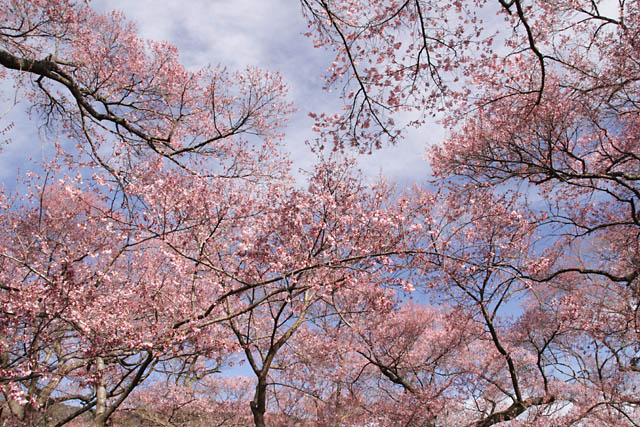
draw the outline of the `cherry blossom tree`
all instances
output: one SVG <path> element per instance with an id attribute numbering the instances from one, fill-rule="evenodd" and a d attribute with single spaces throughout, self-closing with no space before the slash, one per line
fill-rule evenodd
<path id="1" fill-rule="evenodd" d="M 135 415 L 158 423 L 179 400 L 197 412 L 195 403 L 218 398 L 211 375 L 218 372 L 225 356 L 242 348 L 258 378 L 252 409 L 256 424 L 265 423 L 267 378 L 273 356 L 304 321 L 307 308 L 374 269 L 385 270 L 384 259 L 402 242 L 400 223 L 386 211 L 390 190 L 383 184 L 370 188 L 353 180 L 350 164 L 321 163 L 305 191 L 297 189 L 288 174 L 289 163 L 278 147 L 279 128 L 291 108 L 284 98 L 285 87 L 276 75 L 250 70 L 243 74 L 231 74 L 219 68 L 188 72 L 177 61 L 177 51 L 170 45 L 142 41 L 120 14 L 95 14 L 84 4 L 72 2 L 2 2 L 2 9 L 11 19 L 3 29 L 1 58 L 4 76 L 15 79 L 57 140 L 51 147 L 55 156 L 28 180 L 26 194 L 4 194 L 2 263 L 3 344 L 2 374 L 3 414 L 18 424 L 45 423 L 53 425 L 88 422 L 102 426 L 112 417 L 134 412 L 127 400 L 143 402 L 151 387 L 140 387 L 149 378 L 165 377 L 173 390 L 156 410 Z M 270 344 L 255 334 L 269 328 L 273 324 Z"/>
<path id="2" fill-rule="evenodd" d="M 468 396 L 462 400 L 476 405 L 464 417 L 480 426 L 504 421 L 538 425 L 594 424 L 635 425 L 638 421 L 638 402 L 632 395 L 637 386 L 639 237 L 638 190 L 638 2 L 527 2 L 517 0 L 440 3 L 427 1 L 302 1 L 316 45 L 335 49 L 336 59 L 329 69 L 328 86 L 343 85 L 344 114 L 315 114 L 320 138 L 340 149 L 348 143 L 364 151 L 400 139 L 394 120 L 423 127 L 430 116 L 439 116 L 448 132 L 447 139 L 429 150 L 443 211 L 429 214 L 428 234 L 416 235 L 416 247 L 430 250 L 416 257 L 418 271 L 429 265 L 422 281 L 442 304 L 456 303 L 468 311 L 484 330 L 481 363 L 466 365 Z"/>
<path id="3" fill-rule="evenodd" d="M 27 425 L 39 422 L 63 425 L 90 411 L 93 425 L 104 425 L 117 409 L 154 370 L 176 367 L 175 376 L 194 367 L 200 358 L 215 360 L 234 349 L 227 333 L 218 326 L 224 299 L 262 285 L 237 281 L 242 252 L 262 223 L 252 220 L 278 209 L 278 202 L 291 187 L 288 162 L 278 147 L 279 129 L 292 107 L 284 98 L 286 89 L 277 75 L 252 70 L 230 74 L 221 67 L 189 72 L 178 63 L 176 49 L 168 44 L 143 41 L 135 35 L 135 28 L 118 13 L 97 14 L 80 2 L 37 2 L 1 1 L 0 10 L 7 19 L 0 32 L 2 78 L 13 78 L 56 141 L 50 145 L 55 157 L 43 167 L 44 173 L 31 175 L 26 194 L 3 193 L 2 296 L 2 416 Z"/>
<path id="4" fill-rule="evenodd" d="M 232 377 L 222 378 L 208 377 L 204 381 L 179 385 L 161 382 L 157 382 L 151 386 L 142 387 L 135 391 L 133 396 L 127 403 L 127 407 L 116 413 L 117 423 L 146 426 L 174 426 L 179 425 L 202 426 L 222 426 L 251 425 L 251 415 L 247 402 L 251 399 L 250 392 L 253 386 L 246 377 Z"/>
<path id="5" fill-rule="evenodd" d="M 460 401 L 452 396 L 457 385 L 455 371 L 449 371 L 453 359 L 466 355 L 464 349 L 465 340 L 472 330 L 461 331 L 469 322 L 450 322 L 460 320 L 464 315 L 439 313 L 431 307 L 402 303 L 394 291 L 377 287 L 357 296 L 359 310 L 354 310 L 355 304 L 348 311 L 343 304 L 341 313 L 327 312 L 324 317 L 316 316 L 313 325 L 301 333 L 304 339 L 294 343 L 293 351 L 283 355 L 283 361 L 293 368 L 278 373 L 279 381 L 283 386 L 279 400 L 297 402 L 298 416 L 310 423 L 350 425 L 435 425 L 450 422 L 453 414 L 463 409 Z M 349 299 L 355 303 L 355 290 Z M 333 351 L 338 346 L 342 351 Z"/>
<path id="6" fill-rule="evenodd" d="M 13 81 L 50 137 L 49 157 L 0 196 L 0 420 L 13 425 L 105 425 L 110 422 L 149 425 L 368 425 L 487 426 L 507 422 L 511 425 L 637 425 L 640 421 L 640 287 L 640 187 L 638 2 L 483 0 L 445 3 L 428 0 L 300 0 L 316 46 L 333 48 L 337 55 L 326 76 L 326 87 L 341 86 L 345 109 L 339 113 L 313 112 L 320 141 L 337 149 L 328 159 L 321 159 L 303 186 L 293 180 L 281 143 L 282 129 L 292 108 L 279 75 L 252 69 L 233 73 L 220 66 L 190 72 L 179 63 L 176 48 L 168 44 L 142 40 L 121 13 L 98 14 L 84 2 L 0 0 L 0 78 Z M 432 117 L 440 118 L 448 133 L 446 140 L 428 150 L 434 178 L 427 186 L 397 192 L 385 182 L 367 183 L 338 152 L 350 145 L 364 152 L 401 140 L 405 126 L 427 127 Z M 255 379 L 223 379 L 219 373 L 242 357 Z M 14 129 L 0 124 L 3 137 Z"/>
<path id="7" fill-rule="evenodd" d="M 238 155 L 238 146 L 229 144 L 232 136 L 246 134 L 261 135 L 268 139 L 277 136 L 277 129 L 286 119 L 291 106 L 282 98 L 286 89 L 278 76 L 250 69 L 243 73 L 227 73 L 222 66 L 189 73 L 179 62 L 176 48 L 166 43 L 146 41 L 136 36 L 134 26 L 119 13 L 97 14 L 85 5 L 71 1 L 29 2 L 5 1 L 0 8 L 7 21 L 3 26 L 0 59 L 4 75 L 15 77 L 39 113 L 44 115 L 46 122 L 79 142 L 80 148 L 93 161 L 110 171 L 113 179 L 122 180 L 139 159 L 160 156 L 177 166 L 195 168 L 194 160 L 203 156 L 212 156 L 217 159 Z"/>
<path id="8" fill-rule="evenodd" d="M 354 176 L 352 160 L 341 164 L 331 160 L 321 162 L 309 180 L 307 191 L 293 190 L 285 197 L 279 209 L 262 217 L 266 224 L 253 232 L 253 243 L 246 243 L 237 275 L 241 274 L 245 283 L 264 283 L 225 301 L 229 328 L 233 333 L 248 365 L 256 376 L 255 393 L 251 406 L 255 424 L 262 427 L 273 416 L 267 413 L 267 404 L 278 397 L 278 386 L 274 384 L 272 371 L 286 369 L 277 363 L 282 352 L 288 352 L 288 341 L 329 301 L 348 289 L 380 282 L 379 277 L 392 274 L 386 260 L 402 247 L 404 220 L 399 212 L 388 205 L 391 188 L 383 183 L 369 188 Z"/>

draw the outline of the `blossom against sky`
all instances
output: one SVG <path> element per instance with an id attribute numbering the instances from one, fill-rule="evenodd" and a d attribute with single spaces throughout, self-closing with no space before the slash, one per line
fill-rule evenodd
<path id="1" fill-rule="evenodd" d="M 250 66 L 279 72 L 289 87 L 289 93 L 297 111 L 286 130 L 285 142 L 293 160 L 293 170 L 310 169 L 316 159 L 304 141 L 314 139 L 316 135 L 311 130 L 313 122 L 308 116 L 309 112 L 335 112 L 340 106 L 337 93 L 328 93 L 322 89 L 324 70 L 331 65 L 331 55 L 320 49 L 314 49 L 312 41 L 303 35 L 307 28 L 298 3 L 287 0 L 192 0 L 188 1 L 172 0 L 163 1 L 141 0 L 134 2 L 123 0 L 94 0 L 89 4 L 98 11 L 120 10 L 129 19 L 135 22 L 142 37 L 155 40 L 166 40 L 179 48 L 181 62 L 189 68 L 195 69 L 210 65 L 223 65 L 234 71 Z M 395 147 L 389 147 L 360 159 L 361 168 L 369 175 L 374 176 L 380 173 L 392 179 L 407 182 L 419 180 L 428 174 L 428 166 L 424 158 L 426 144 L 436 144 L 444 135 L 435 124 L 428 134 L 411 130 L 403 143 Z"/>
<path id="2" fill-rule="evenodd" d="M 332 56 L 323 49 L 315 49 L 311 40 L 303 35 L 307 28 L 298 3 L 284 0 L 191 0 L 187 1 L 171 0 L 164 1 L 140 0 L 133 2 L 122 0 L 95 0 L 90 2 L 90 7 L 102 12 L 118 10 L 136 24 L 140 36 L 147 39 L 168 42 L 179 47 L 180 61 L 188 68 L 194 70 L 209 65 L 221 65 L 233 70 L 255 67 L 280 73 L 289 88 L 289 95 L 297 110 L 285 131 L 285 142 L 293 163 L 293 171 L 296 176 L 300 169 L 310 170 L 317 159 L 305 142 L 317 136 L 312 130 L 313 122 L 308 116 L 309 112 L 337 112 L 340 107 L 339 93 L 323 91 L 324 80 L 323 73 L 331 64 Z M 7 140 L 0 153 L 0 179 L 10 186 L 18 172 L 34 168 L 31 162 L 46 162 L 51 155 L 49 146 L 45 141 L 52 135 L 45 135 L 37 115 L 29 116 L 25 110 L 27 104 L 21 101 L 7 80 L 2 85 L 3 97 L 0 101 L 0 131 L 13 124 L 0 142 Z M 429 131 L 410 129 L 405 140 L 395 147 L 386 147 L 370 155 L 361 156 L 359 162 L 366 175 L 374 176 L 382 175 L 403 184 L 419 181 L 429 175 L 429 166 L 424 159 L 426 146 L 437 143 L 444 137 L 440 127 L 434 124 Z"/>

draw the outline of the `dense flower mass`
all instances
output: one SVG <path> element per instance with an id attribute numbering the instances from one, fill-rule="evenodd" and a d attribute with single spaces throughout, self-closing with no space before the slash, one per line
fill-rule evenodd
<path id="1" fill-rule="evenodd" d="M 300 0 L 314 45 L 335 52 L 324 86 L 342 88 L 343 111 L 311 112 L 319 144 L 317 164 L 302 184 L 294 180 L 281 133 L 292 110 L 285 84 L 277 74 L 254 69 L 231 73 L 222 65 L 189 72 L 180 64 L 175 46 L 141 39 L 122 13 L 95 13 L 85 1 L 0 0 L 0 78 L 13 82 L 46 127 L 52 158 L 31 166 L 14 189 L 0 192 L 0 421 L 1 425 L 380 426 L 631 426 L 640 424 L 640 55 L 640 1 L 488 0 L 441 2 L 429 0 Z M 437 115 L 449 134 L 429 150 L 433 180 L 406 190 L 363 177 L 343 150 L 368 151 L 402 140 L 406 126 L 424 128 Z M 11 123 L 0 123 L 0 138 L 17 130 Z"/>

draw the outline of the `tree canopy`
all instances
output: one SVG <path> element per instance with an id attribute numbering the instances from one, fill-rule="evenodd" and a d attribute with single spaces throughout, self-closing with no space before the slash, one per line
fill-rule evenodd
<path id="1" fill-rule="evenodd" d="M 300 0 L 313 45 L 335 56 L 321 85 L 336 90 L 343 109 L 311 112 L 317 162 L 301 182 L 294 177 L 285 142 L 285 126 L 295 106 L 288 100 L 286 82 L 276 73 L 253 68 L 231 72 L 222 64 L 191 71 L 179 63 L 177 48 L 165 42 L 144 40 L 121 12 L 97 13 L 88 2 L 68 0 L 0 0 L 0 79 L 13 83 L 46 132 L 52 158 L 26 167 L 17 187 L 0 192 L 0 421 L 3 425 L 286 426 L 556 426 L 579 425 L 635 426 L 640 419 L 640 1 L 484 0 L 443 2 L 428 0 Z M 426 132 L 436 119 L 447 129 L 445 139 L 427 149 L 433 176 L 409 189 L 361 175 L 355 157 L 391 144 L 402 144 L 410 127 Z M 0 136 L 18 131 L 12 123 L 0 122 Z"/>

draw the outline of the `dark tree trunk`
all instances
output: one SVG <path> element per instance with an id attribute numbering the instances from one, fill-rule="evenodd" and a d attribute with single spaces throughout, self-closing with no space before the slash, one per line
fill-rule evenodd
<path id="1" fill-rule="evenodd" d="M 265 422 L 264 418 L 266 410 L 266 379 L 259 378 L 254 399 L 250 403 L 250 405 L 254 420 L 255 427 L 265 427 Z"/>

